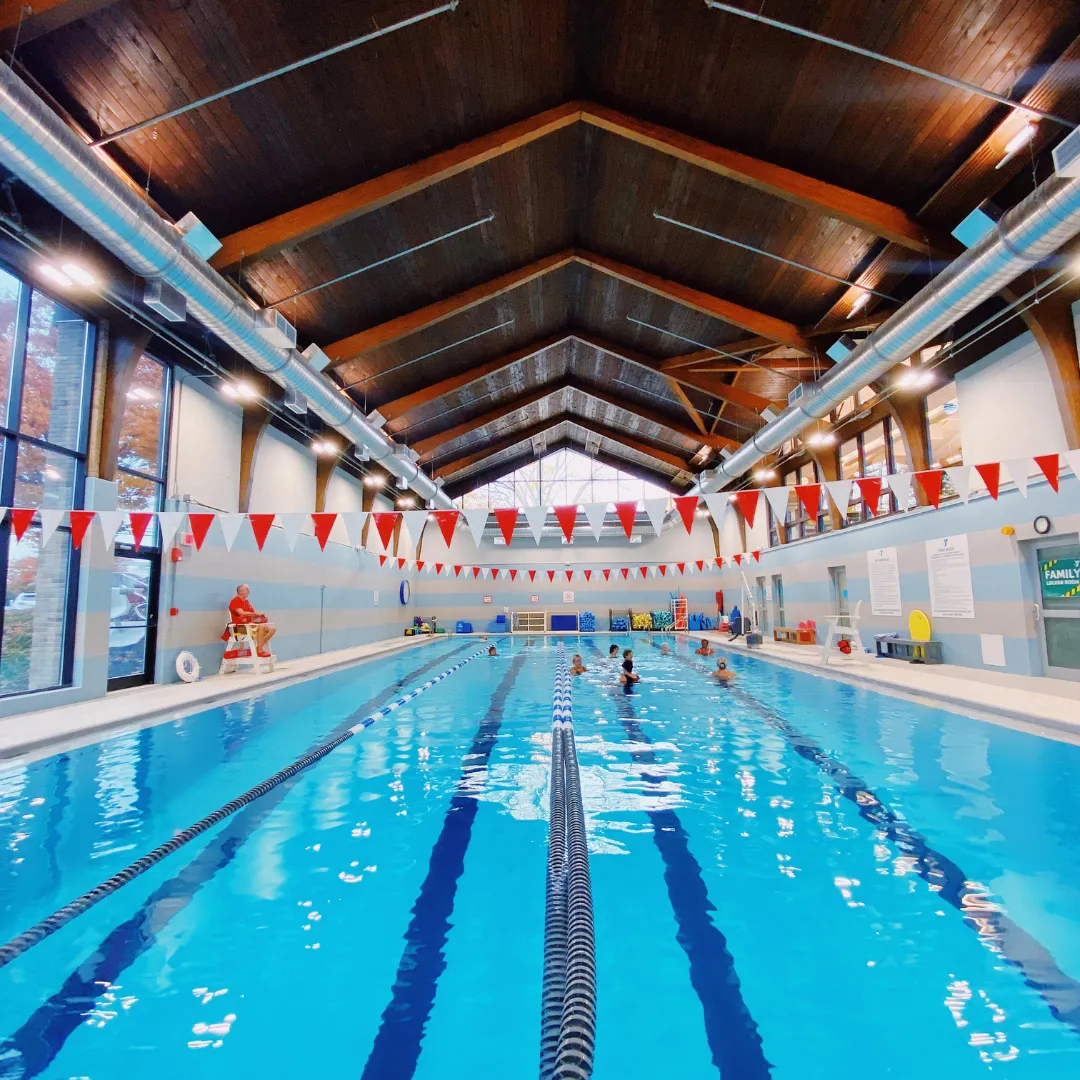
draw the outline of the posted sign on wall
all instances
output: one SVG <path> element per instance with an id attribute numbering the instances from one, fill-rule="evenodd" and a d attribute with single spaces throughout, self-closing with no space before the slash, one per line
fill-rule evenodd
<path id="1" fill-rule="evenodd" d="M 872 613 L 877 616 L 902 617 L 902 608 L 898 560 L 896 547 L 882 548 L 867 551 L 870 596 Z"/>
<path id="2" fill-rule="evenodd" d="M 975 618 L 975 611 L 967 535 L 960 535 L 926 541 L 926 547 L 931 605 L 931 615 L 935 618 Z"/>
<path id="3" fill-rule="evenodd" d="M 1044 599 L 1062 600 L 1080 598 L 1080 558 L 1061 558 L 1043 561 L 1039 564 L 1042 593 Z"/>

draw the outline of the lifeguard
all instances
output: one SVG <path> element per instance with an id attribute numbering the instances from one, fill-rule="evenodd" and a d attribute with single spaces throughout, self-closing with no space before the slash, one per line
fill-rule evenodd
<path id="1" fill-rule="evenodd" d="M 236 595 L 229 603 L 230 622 L 234 625 L 246 625 L 250 627 L 250 633 L 256 644 L 258 655 L 262 657 L 269 657 L 271 653 L 267 645 L 276 632 L 276 628 L 270 625 L 265 614 L 258 613 L 249 602 L 250 589 L 247 584 L 239 584 L 236 590 Z"/>

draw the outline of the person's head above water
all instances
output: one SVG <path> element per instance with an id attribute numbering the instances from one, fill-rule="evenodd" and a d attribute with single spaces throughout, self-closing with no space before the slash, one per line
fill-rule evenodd
<path id="1" fill-rule="evenodd" d="M 618 648 L 617 644 L 611 644 L 609 648 L 609 656 L 617 656 L 618 652 Z"/>
<path id="2" fill-rule="evenodd" d="M 727 666 L 725 659 L 720 658 L 717 662 L 717 666 L 718 670 L 726 670 Z"/>
<path id="3" fill-rule="evenodd" d="M 632 658 L 633 653 L 631 649 L 628 648 L 623 650 L 623 657 L 627 659 Z"/>
<path id="4" fill-rule="evenodd" d="M 580 665 L 582 660 L 581 654 L 573 654 L 573 663 L 576 665 Z"/>
<path id="5" fill-rule="evenodd" d="M 709 643 L 707 639 L 701 639 L 700 645 L 702 649 L 708 648 Z"/>

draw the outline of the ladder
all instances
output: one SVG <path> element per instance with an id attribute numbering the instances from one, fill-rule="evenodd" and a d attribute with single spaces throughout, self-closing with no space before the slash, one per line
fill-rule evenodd
<path id="1" fill-rule="evenodd" d="M 688 631 L 688 620 L 687 601 L 685 596 L 681 592 L 671 597 L 671 612 L 673 619 L 673 631 Z"/>

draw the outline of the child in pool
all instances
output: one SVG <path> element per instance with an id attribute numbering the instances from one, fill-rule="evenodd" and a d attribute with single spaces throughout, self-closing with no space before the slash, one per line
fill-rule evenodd
<path id="1" fill-rule="evenodd" d="M 717 659 L 717 669 L 710 674 L 722 684 L 726 685 L 730 683 L 737 677 L 737 673 L 727 668 L 726 662 L 723 658 Z"/>
<path id="2" fill-rule="evenodd" d="M 625 649 L 623 653 L 622 673 L 619 677 L 619 682 L 624 685 L 629 685 L 635 683 L 640 680 L 640 676 L 633 671 L 633 653 L 631 649 Z"/>
<path id="3" fill-rule="evenodd" d="M 580 654 L 574 654 L 570 671 L 571 675 L 579 675 L 586 672 L 587 668 L 582 664 L 582 658 Z"/>
<path id="4" fill-rule="evenodd" d="M 488 649 L 488 653 L 486 654 L 490 657 L 494 657 L 497 656 L 497 649 L 495 644 L 491 644 Z"/>
<path id="5" fill-rule="evenodd" d="M 714 651 L 711 647 L 707 639 L 702 639 L 699 648 L 695 651 L 695 655 L 706 656 L 714 655 Z"/>
<path id="6" fill-rule="evenodd" d="M 618 648 L 617 644 L 612 644 L 609 648 L 608 659 L 617 659 L 618 655 Z"/>

